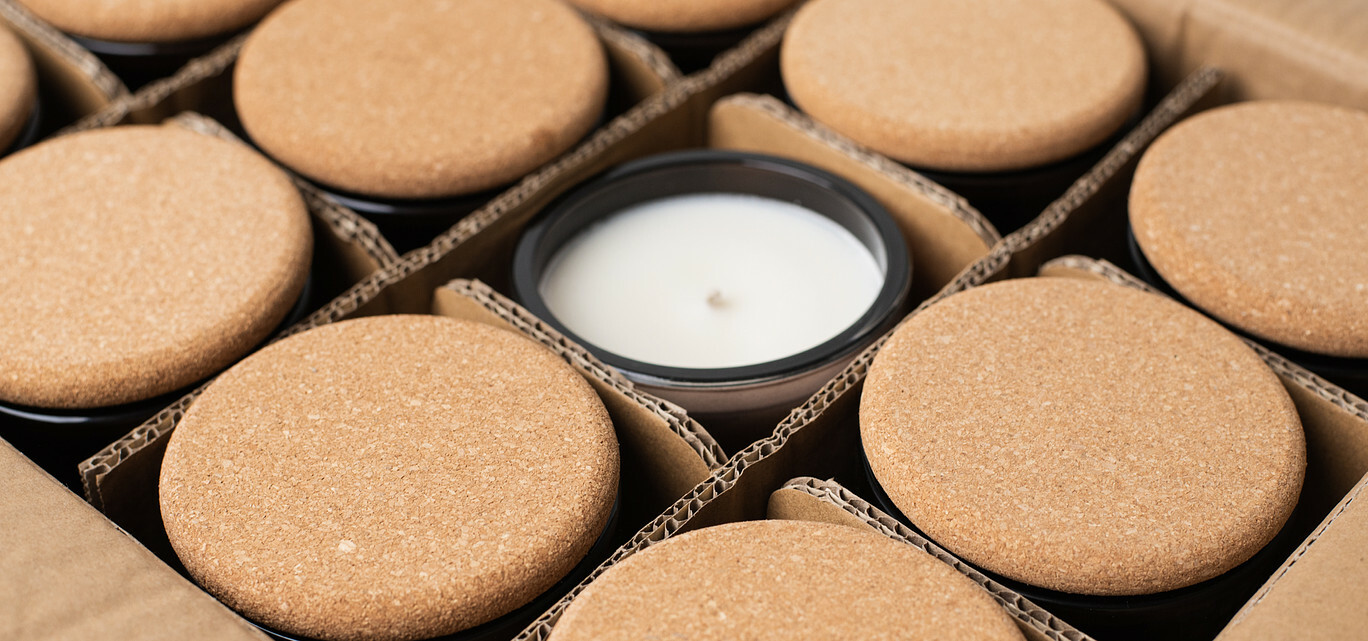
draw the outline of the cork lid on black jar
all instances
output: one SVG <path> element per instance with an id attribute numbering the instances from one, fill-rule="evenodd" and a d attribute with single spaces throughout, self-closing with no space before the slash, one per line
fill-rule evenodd
<path id="1" fill-rule="evenodd" d="M 872 532 L 844 526 L 798 521 L 751 521 L 711 527 L 674 536 L 643 550 L 608 568 L 570 604 L 551 632 L 550 641 L 604 641 L 648 639 L 795 641 L 838 639 L 976 639 L 986 641 L 1022 641 L 1022 635 L 1005 611 L 978 585 L 921 550 Z"/>
<path id="2" fill-rule="evenodd" d="M 0 270 L 0 402 L 47 408 L 95 408 L 133 402 L 172 392 L 217 372 L 263 341 L 296 303 L 308 275 L 312 245 L 309 215 L 290 178 L 267 160 L 244 146 L 170 126 L 128 126 L 77 133 L 52 139 L 0 160 L 0 254 L 5 257 Z"/>
<path id="3" fill-rule="evenodd" d="M 1299 415 L 1278 378 L 1244 342 L 1201 314 L 1160 296 L 1108 283 L 1038 278 L 1011 280 L 968 290 L 945 299 L 905 321 L 876 356 L 864 388 L 859 415 L 865 454 L 877 482 L 907 519 L 946 549 L 987 570 L 1039 588 L 1084 595 L 1133 595 L 1166 592 L 1217 577 L 1250 558 L 1277 535 L 1298 501 L 1307 459 Z"/>
<path id="4" fill-rule="evenodd" d="M 68 33 L 95 39 L 116 42 L 165 43 L 203 39 L 230 33 L 251 25 L 280 4 L 282 0 L 17 0 L 39 17 Z"/>
<path id="5" fill-rule="evenodd" d="M 4 154 L 19 138 L 33 113 L 37 93 L 36 74 L 32 61 L 24 44 L 6 27 L 0 24 L 0 155 Z"/>
<path id="6" fill-rule="evenodd" d="M 590 385 L 564 361 L 535 342 L 508 331 L 439 316 L 377 316 L 322 326 L 272 344 L 223 373 L 193 404 L 170 438 L 160 476 L 161 515 L 175 552 L 198 584 L 251 620 L 284 633 L 322 639 L 418 640 L 460 631 L 507 614 L 551 587 L 581 561 L 608 523 L 617 490 L 619 462 L 616 438 L 606 409 Z"/>
<path id="7" fill-rule="evenodd" d="M 558 0 L 390 0 L 294 0 L 268 16 L 248 38 L 236 66 L 234 99 L 243 124 L 253 141 L 286 166 L 328 187 L 366 196 L 399 199 L 435 199 L 469 194 L 510 183 L 570 148 L 590 130 L 600 116 L 606 100 L 608 75 L 605 53 L 593 29 L 573 9 Z"/>
<path id="8" fill-rule="evenodd" d="M 1368 358 L 1368 173 L 1368 112 L 1328 105 L 1295 101 L 1255 101 L 1218 108 L 1185 120 L 1161 136 L 1140 159 L 1130 196 L 1130 221 L 1138 246 L 1159 277 L 1190 302 L 1228 324 L 1263 339 L 1310 352 L 1337 357 Z"/>
<path id="9" fill-rule="evenodd" d="M 815 119 L 871 149 L 913 166 L 955 172 L 996 172 L 1036 167 L 1074 156 L 1104 141 L 1138 110 L 1146 81 L 1145 54 L 1140 40 L 1126 20 L 1103 0 L 964 0 L 813 0 L 798 11 L 785 36 L 781 53 L 782 78 L 793 101 Z"/>
<path id="10" fill-rule="evenodd" d="M 753 25 L 772 17 L 794 4 L 798 0 L 569 0 L 571 4 L 629 27 L 665 33 L 692 33 L 721 31 Z"/>

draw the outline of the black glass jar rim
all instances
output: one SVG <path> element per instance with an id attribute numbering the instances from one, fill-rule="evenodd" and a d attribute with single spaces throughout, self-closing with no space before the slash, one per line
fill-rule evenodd
<path id="1" fill-rule="evenodd" d="M 4 157 L 28 147 L 37 141 L 41 127 L 42 119 L 42 104 L 39 98 L 35 97 L 31 107 L 31 111 L 18 135 L 8 148 L 0 152 L 0 158 Z"/>
<path id="2" fill-rule="evenodd" d="M 1122 613 L 1143 608 L 1151 612 L 1179 606 L 1196 596 L 1216 593 L 1226 589 L 1228 578 L 1265 564 L 1280 549 L 1279 542 L 1295 534 L 1294 518 L 1290 517 L 1277 534 L 1249 559 L 1220 575 L 1186 587 L 1151 594 L 1108 596 L 1069 593 L 1030 585 L 984 569 L 959 557 L 961 561 L 989 579 L 1029 599 L 1048 610 L 1051 603 L 1068 603 L 1072 608 L 1089 610 L 1095 613 Z M 895 505 L 875 475 L 864 451 L 863 438 L 860 437 L 860 461 L 876 507 L 927 540 L 935 542 Z"/>
<path id="3" fill-rule="evenodd" d="M 227 34 L 194 39 L 163 42 L 133 42 L 117 41 L 94 38 L 67 33 L 67 37 L 86 49 L 98 55 L 123 58 L 194 57 L 205 54 L 243 31 L 239 30 Z"/>
<path id="4" fill-rule="evenodd" d="M 658 154 L 621 164 L 558 199 L 546 208 L 523 233 L 514 251 L 513 282 L 516 297 L 530 312 L 607 363 L 631 377 L 664 385 L 700 387 L 750 385 L 765 381 L 781 379 L 846 356 L 883 325 L 889 316 L 898 312 L 910 289 L 912 263 L 900 229 L 882 205 L 851 182 L 823 170 L 784 158 L 748 152 L 706 149 L 696 149 Z M 874 301 L 856 322 L 835 336 L 814 347 L 787 357 L 753 365 L 716 368 L 692 368 L 665 366 L 636 360 L 607 351 L 578 336 L 556 318 L 539 292 L 545 264 L 564 244 L 546 247 L 548 234 L 563 216 L 588 205 L 623 182 L 686 167 L 728 165 L 742 167 L 809 184 L 830 193 L 865 215 L 884 246 L 868 248 L 884 269 L 884 282 Z M 662 189 L 641 194 L 632 204 L 688 193 L 700 193 L 669 182 Z M 596 213 L 573 228 L 563 230 L 566 241 L 591 224 L 621 210 L 616 207 Z"/>
<path id="5" fill-rule="evenodd" d="M 94 429 L 111 428 L 139 423 L 186 394 L 202 382 L 196 382 L 187 387 L 169 392 L 152 398 L 114 406 L 104 407 L 71 409 L 41 408 L 0 402 L 0 421 L 10 420 L 25 428 L 33 428 L 38 426 L 79 429 Z M 313 276 L 310 272 L 296 301 L 285 317 L 268 336 L 254 351 L 271 340 L 276 335 L 303 319 L 309 310 L 313 285 Z"/>
<path id="6" fill-rule="evenodd" d="M 1182 304 L 1203 314 L 1238 336 L 1272 348 L 1276 353 L 1311 370 L 1331 378 L 1354 379 L 1368 386 L 1368 358 L 1340 357 L 1305 351 L 1261 338 L 1211 315 L 1178 292 L 1161 277 L 1145 255 L 1133 232 L 1133 228 L 1128 224 L 1126 229 L 1128 250 L 1141 280 Z"/>
<path id="7" fill-rule="evenodd" d="M 615 499 L 606 525 L 586 555 L 563 577 L 549 588 L 525 604 L 497 618 L 471 628 L 446 635 L 428 638 L 422 641 L 502 641 L 513 637 L 528 624 L 586 578 L 616 548 L 613 534 L 617 531 L 621 501 L 621 491 Z M 253 621 L 245 619 L 271 637 L 280 641 L 318 641 L 312 638 L 287 634 Z"/>

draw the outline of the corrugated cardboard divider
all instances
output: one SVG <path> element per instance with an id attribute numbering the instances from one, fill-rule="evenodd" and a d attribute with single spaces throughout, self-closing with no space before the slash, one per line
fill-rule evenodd
<path id="1" fill-rule="evenodd" d="M 1157 85 L 1169 88 L 1193 71 L 1207 65 L 1220 67 L 1230 74 L 1224 98 L 1229 101 L 1259 99 L 1298 98 L 1368 109 L 1368 12 L 1362 2 L 1339 0 L 1110 0 L 1134 23 L 1146 43 Z"/>
<path id="2" fill-rule="evenodd" d="M 481 282 L 459 281 L 426 292 L 422 301 L 404 301 L 403 310 L 388 309 L 382 291 L 397 282 L 394 272 L 382 270 L 347 294 L 352 313 L 333 316 L 327 307 L 285 333 L 291 335 L 317 326 L 358 316 L 393 312 L 430 313 L 468 319 L 519 332 L 556 353 L 579 371 L 599 394 L 608 409 L 618 434 L 622 455 L 621 537 L 625 539 L 630 532 L 706 477 L 724 462 L 724 454 L 709 434 L 678 407 L 635 390 L 629 382 Z M 173 567 L 179 566 L 162 527 L 157 498 L 160 464 L 169 436 L 203 387 L 199 388 L 81 465 L 89 501 Z M 376 301 L 367 314 L 358 312 L 361 299 Z"/>
<path id="3" fill-rule="evenodd" d="M 154 555 L 2 440 L 0 444 L 0 543 L 0 639 L 113 639 L 147 641 L 180 641 L 188 638 L 221 641 L 264 641 L 267 637 L 162 563 Z"/>
<path id="4" fill-rule="evenodd" d="M 794 476 L 805 473 L 826 476 L 859 473 L 857 433 L 849 417 L 854 415 L 867 368 L 886 336 L 863 353 L 782 422 L 770 437 L 755 443 L 732 458 L 726 465 L 646 526 L 593 573 L 517 637 L 518 641 L 544 640 L 574 596 L 609 567 L 636 552 L 682 532 L 718 524 L 765 518 L 770 493 Z M 1008 262 L 1006 248 L 1001 245 L 960 273 L 945 288 L 919 306 L 919 310 L 951 294 L 997 279 Z"/>
<path id="5" fill-rule="evenodd" d="M 1027 638 L 1036 641 L 1051 639 L 1066 639 L 1070 641 L 1081 641 L 1090 638 L 1069 626 L 1021 595 L 999 584 L 848 490 L 836 481 L 799 477 L 789 481 L 769 497 L 767 517 L 773 519 L 812 521 L 872 529 L 890 538 L 913 546 L 951 566 L 981 586 L 1007 611 Z"/>
<path id="6" fill-rule="evenodd" d="M 42 132 L 50 132 L 106 108 L 130 96 L 127 88 L 99 59 L 53 27 L 42 21 L 14 0 L 0 0 L 0 26 L 8 26 L 27 46 L 36 66 L 44 119 Z"/>
<path id="7" fill-rule="evenodd" d="M 1346 497 L 1358 493 L 1368 477 L 1368 402 L 1349 393 L 1253 341 L 1246 339 L 1246 343 L 1258 353 L 1280 378 L 1296 405 L 1306 437 L 1308 466 L 1298 510 L 1289 526 L 1311 535 L 1302 545 L 1303 551 L 1348 504 Z M 1106 281 L 1162 295 L 1153 288 L 1109 263 L 1079 256 L 1065 256 L 1045 264 L 1041 269 L 1042 276 L 1083 278 Z M 1303 552 L 1298 550 L 1274 575 L 1264 591 L 1281 577 Z M 1244 609 L 1248 610 L 1263 597 L 1257 594 Z M 1368 575 L 1360 575 L 1359 580 L 1368 582 Z M 1358 559 L 1362 562 L 1363 552 L 1360 547 Z"/>
<path id="8" fill-rule="evenodd" d="M 127 122 L 140 123 L 156 122 L 182 111 L 202 112 L 224 123 L 239 134 L 242 130 L 232 101 L 232 73 L 235 63 L 248 34 L 241 34 L 202 57 L 192 60 L 170 77 L 150 83 L 131 96 L 127 96 L 78 124 L 81 129 Z M 623 30 L 597 18 L 586 16 L 603 43 L 609 60 L 611 96 L 608 108 L 611 115 L 615 115 L 678 80 L 680 75 L 665 53 L 640 36 Z"/>

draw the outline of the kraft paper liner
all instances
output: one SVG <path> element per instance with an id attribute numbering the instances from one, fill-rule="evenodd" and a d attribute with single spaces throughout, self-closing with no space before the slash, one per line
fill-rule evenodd
<path id="1" fill-rule="evenodd" d="M 42 21 L 14 0 L 0 0 L 0 21 L 6 22 L 27 46 L 33 58 L 46 113 L 44 128 L 49 131 L 87 114 L 94 113 L 128 96 L 128 89 L 100 60 L 52 26 Z"/>
<path id="2" fill-rule="evenodd" d="M 985 589 L 1025 631 L 1031 631 L 1046 638 L 1073 641 L 1082 641 L 1092 639 L 1014 591 L 996 582 L 850 491 L 835 481 L 800 476 L 782 486 L 770 499 L 770 518 L 799 518 L 871 528 L 890 538 L 916 547 L 954 568 Z M 789 492 L 797 492 L 814 498 L 840 511 L 840 515 L 818 510 L 807 512 L 796 506 L 780 505 L 783 495 Z"/>

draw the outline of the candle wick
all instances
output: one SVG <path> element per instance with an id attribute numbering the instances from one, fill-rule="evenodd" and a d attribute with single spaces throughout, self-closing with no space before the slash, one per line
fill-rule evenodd
<path id="1" fill-rule="evenodd" d="M 719 290 L 712 290 L 707 299 L 708 305 L 713 308 L 721 308 L 727 306 L 727 301 Z"/>

